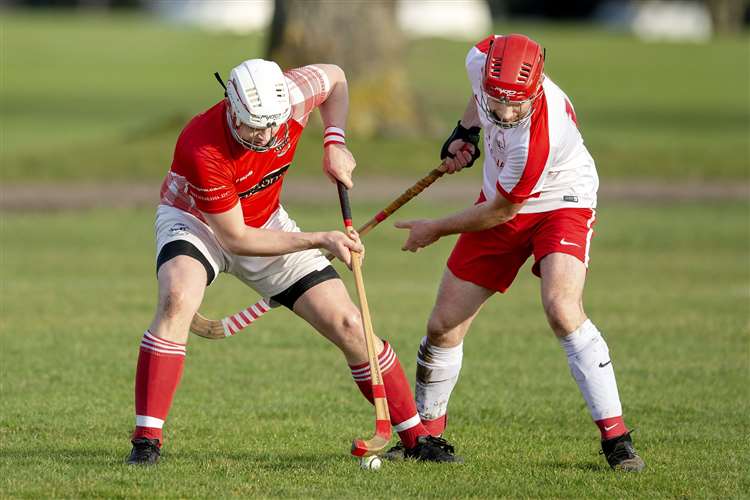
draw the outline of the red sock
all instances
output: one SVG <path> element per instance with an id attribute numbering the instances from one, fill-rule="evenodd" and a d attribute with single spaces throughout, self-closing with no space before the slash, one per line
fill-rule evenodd
<path id="1" fill-rule="evenodd" d="M 388 402 L 388 407 L 392 425 L 406 448 L 414 448 L 418 436 L 428 435 L 429 433 L 420 420 L 409 384 L 395 352 L 388 343 L 384 341 L 384 349 L 378 356 L 379 363 Z M 368 362 L 358 365 L 350 366 L 353 377 L 363 395 L 373 404 L 371 379 Z"/>
<path id="2" fill-rule="evenodd" d="M 422 420 L 422 423 L 431 435 L 437 437 L 441 436 L 444 432 L 447 425 L 447 414 L 444 415 L 433 420 Z"/>
<path id="3" fill-rule="evenodd" d="M 139 354 L 135 384 L 135 399 L 136 425 L 132 438 L 139 438 L 158 439 L 161 446 L 162 440 L 162 427 L 169 411 L 176 390 L 182 375 L 186 350 L 185 345 L 169 341 L 154 336 L 147 330 L 142 340 Z"/>
<path id="4" fill-rule="evenodd" d="M 628 430 L 621 415 L 615 417 L 611 417 L 595 421 L 596 424 L 599 428 L 602 440 L 606 440 L 615 438 L 627 433 Z"/>

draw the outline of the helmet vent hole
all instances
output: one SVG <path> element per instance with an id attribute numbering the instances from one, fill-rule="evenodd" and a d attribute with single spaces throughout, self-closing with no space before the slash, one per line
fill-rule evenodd
<path id="1" fill-rule="evenodd" d="M 490 69 L 490 73 L 495 77 L 499 77 L 500 74 L 502 69 L 502 63 L 503 59 L 501 58 L 494 58 L 491 62 Z"/>
<path id="2" fill-rule="evenodd" d="M 518 72 L 518 78 L 516 81 L 519 83 L 524 83 L 528 81 L 531 74 L 531 70 L 532 66 L 528 63 L 523 63 L 520 68 Z"/>
<path id="3" fill-rule="evenodd" d="M 530 63 L 522 63 L 517 81 L 521 83 L 527 82 L 531 74 L 532 66 Z"/>
<path id="4" fill-rule="evenodd" d="M 247 90 L 246 95 L 248 100 L 250 104 L 256 106 L 256 105 L 260 105 L 260 99 L 256 88 L 251 88 Z"/>

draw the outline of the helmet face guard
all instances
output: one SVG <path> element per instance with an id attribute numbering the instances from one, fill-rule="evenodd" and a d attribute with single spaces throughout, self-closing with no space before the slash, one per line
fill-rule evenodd
<path id="1" fill-rule="evenodd" d="M 490 45 L 483 72 L 480 106 L 489 120 L 502 128 L 514 128 L 530 118 L 533 110 L 533 102 L 542 92 L 543 71 L 545 52 L 537 43 L 523 35 L 513 34 L 505 36 L 496 36 Z M 494 113 L 490 105 L 493 101 L 503 105 L 522 108 L 529 103 L 527 112 L 510 121 L 503 120 Z"/>
<path id="2" fill-rule="evenodd" d="M 289 126 L 287 120 L 279 126 L 274 125 L 270 128 L 278 128 L 272 134 L 268 143 L 264 145 L 256 144 L 252 139 L 248 140 L 241 137 L 238 131 L 242 123 L 231 110 L 231 106 L 228 105 L 226 114 L 228 126 L 234 139 L 241 145 L 246 148 L 256 152 L 264 152 L 273 149 L 279 152 L 283 151 L 289 142 Z M 254 128 L 258 134 L 267 128 Z"/>
<path id="3" fill-rule="evenodd" d="M 483 90 L 479 102 L 480 107 L 490 121 L 501 128 L 508 129 L 517 127 L 531 118 L 534 110 L 533 104 L 536 99 L 541 93 L 541 86 L 540 90 L 530 98 L 519 101 L 513 101 L 506 99 L 499 99 L 489 96 Z M 518 109 L 517 118 L 510 120 L 505 120 L 496 114 L 491 105 L 492 102 Z M 524 108 L 528 105 L 528 109 L 524 112 Z"/>

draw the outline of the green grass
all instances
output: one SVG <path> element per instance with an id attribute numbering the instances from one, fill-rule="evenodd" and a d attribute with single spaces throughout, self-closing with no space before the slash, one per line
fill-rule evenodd
<path id="1" fill-rule="evenodd" d="M 177 133 L 189 117 L 214 103 L 222 95 L 211 74 L 216 70 L 225 75 L 239 60 L 263 55 L 264 36 L 217 35 L 158 23 L 154 19 L 135 15 L 27 14 L 4 10 L 2 18 L 2 177 L 4 181 L 157 179 L 168 169 Z M 603 177 L 673 179 L 747 179 L 750 160 L 749 38 L 747 32 L 735 38 L 720 38 L 708 44 L 647 44 L 625 34 L 613 33 L 583 25 L 515 24 L 495 27 L 497 32 L 520 31 L 534 36 L 548 48 L 547 73 L 564 88 L 574 101 L 584 136 Z M 422 39 L 410 44 L 406 53 L 408 75 L 428 125 L 410 138 L 397 137 L 372 139 L 350 137 L 350 147 L 358 158 L 362 173 L 415 175 L 435 165 L 439 148 L 463 110 L 470 89 L 462 65 L 469 43 Z M 320 132 L 314 123 L 301 143 L 296 162 L 301 171 L 318 173 L 320 161 Z"/>
<path id="2" fill-rule="evenodd" d="M 123 466 L 133 419 L 132 386 L 139 339 L 151 316 L 156 295 L 151 211 L 110 210 L 51 214 L 3 214 L 2 225 L 0 351 L 2 410 L 0 417 L 0 489 L 5 497 L 290 497 L 403 498 L 407 497 L 738 498 L 748 495 L 746 418 L 750 409 L 748 382 L 750 271 L 747 203 L 600 206 L 586 298 L 588 312 L 604 333 L 612 351 L 626 418 L 649 468 L 641 475 L 613 475 L 598 454 L 597 432 L 569 374 L 565 358 L 545 323 L 538 295 L 538 282 L 526 266 L 507 295 L 491 298 L 466 340 L 464 370 L 452 400 L 449 436 L 468 461 L 463 467 L 445 467 L 420 464 L 386 464 L 378 474 L 361 471 L 347 453 L 350 439 L 372 432 L 373 410 L 361 399 L 338 352 L 288 311 L 275 311 L 235 338 L 219 341 L 191 338 L 185 374 L 166 427 L 166 442 L 162 465 L 148 470 Z M 416 351 L 451 242 L 450 238 L 416 255 L 397 251 L 404 235 L 387 224 L 369 236 L 365 277 L 376 333 L 392 341 L 411 379 Z M 223 276 L 210 288 L 202 311 L 214 318 L 245 306 L 256 298 L 231 277 Z M 329 204 L 288 207 L 301 225 L 312 230 L 339 226 L 337 210 Z M 402 218 L 435 214 L 451 208 L 419 202 L 403 209 Z M 355 219 L 362 220 L 377 207 L 355 206 Z"/>

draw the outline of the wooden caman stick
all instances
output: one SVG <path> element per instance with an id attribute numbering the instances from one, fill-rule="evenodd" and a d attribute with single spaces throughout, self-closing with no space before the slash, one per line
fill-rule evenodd
<path id="1" fill-rule="evenodd" d="M 190 327 L 190 331 L 199 336 L 214 340 L 232 336 L 249 326 L 267 312 L 271 310 L 271 306 L 266 299 L 262 299 L 254 304 L 236 313 L 223 318 L 219 320 L 207 318 L 199 313 L 194 314 Z M 364 236 L 392 214 L 445 174 L 439 168 L 435 168 L 427 175 L 419 180 L 366 223 L 358 229 L 360 236 Z M 333 260 L 333 255 L 325 254 L 329 260 Z"/>
<path id="2" fill-rule="evenodd" d="M 419 180 L 413 185 L 401 194 L 397 199 L 392 202 L 361 227 L 358 231 L 361 237 L 366 234 L 393 213 L 419 194 L 437 180 L 445 174 L 437 168 L 432 170 L 429 174 Z M 329 260 L 333 257 L 329 255 Z"/>
<path id="3" fill-rule="evenodd" d="M 372 385 L 372 392 L 375 409 L 376 424 L 374 436 L 368 440 L 358 439 L 353 440 L 351 451 L 352 455 L 360 457 L 372 455 L 384 449 L 390 441 L 392 433 L 386 394 L 378 359 L 378 354 L 375 347 L 375 335 L 373 329 L 364 286 L 364 282 L 361 270 L 361 253 L 351 252 L 351 264 L 359 301 L 365 338 Z M 337 182 L 340 204 L 346 230 L 349 235 L 354 231 L 347 188 L 339 181 Z"/>

